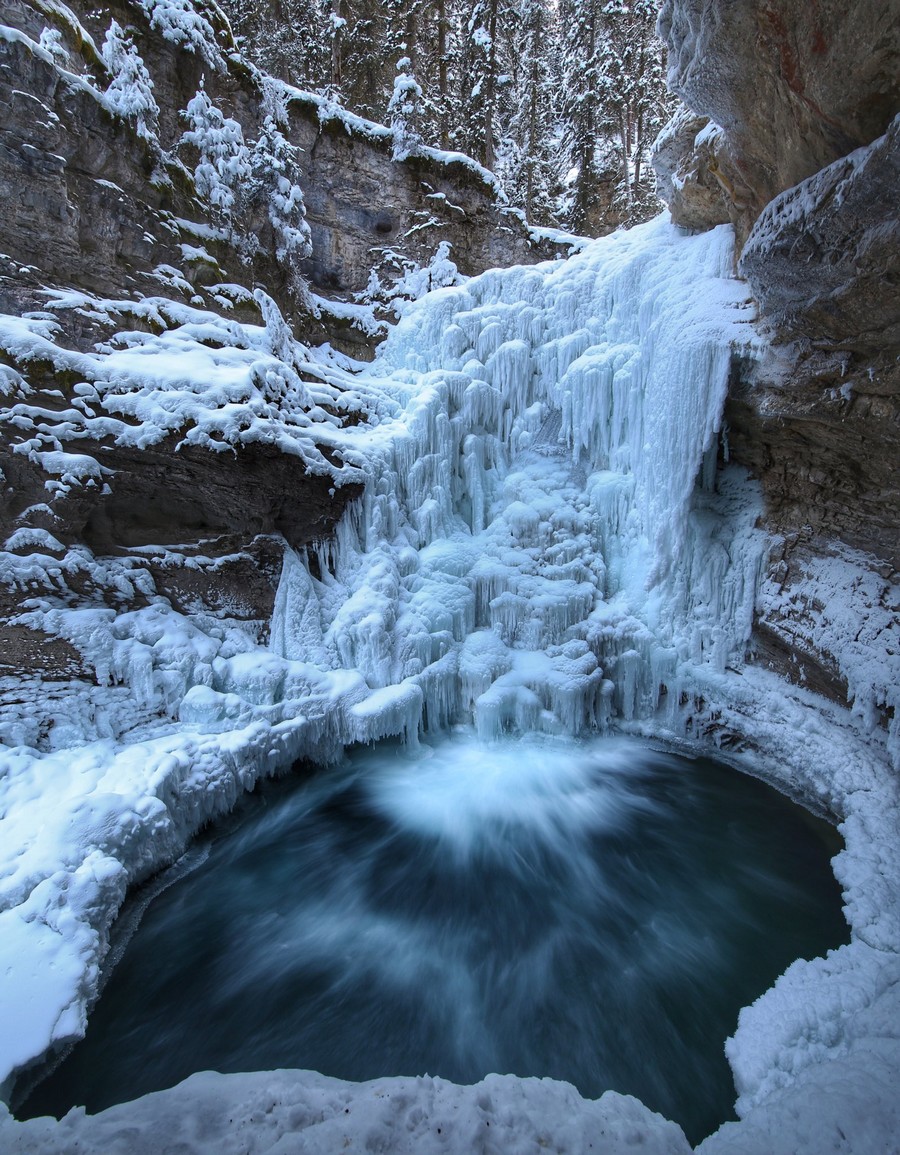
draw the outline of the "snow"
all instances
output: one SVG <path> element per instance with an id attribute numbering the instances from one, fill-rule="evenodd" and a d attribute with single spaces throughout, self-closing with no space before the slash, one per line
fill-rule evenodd
<path id="1" fill-rule="evenodd" d="M 7 1132 L 8 1155 L 64 1153 L 77 1148 L 115 1155 L 154 1155 L 161 1150 L 177 1150 L 188 1155 L 268 1155 L 302 1150 L 307 1155 L 329 1155 L 344 1150 L 436 1153 L 462 1151 L 494 1155 L 537 1155 L 544 1152 L 595 1151 L 600 1155 L 687 1155 L 691 1150 L 678 1126 L 651 1112 L 634 1098 L 609 1091 L 596 1101 L 585 1102 L 568 1083 L 491 1075 L 473 1086 L 457 1086 L 436 1077 L 396 1078 L 353 1084 L 309 1072 L 278 1072 L 242 1075 L 197 1074 L 170 1091 L 160 1092 L 90 1118 L 73 1111 L 58 1125 L 44 1118 L 7 1130 L 0 1114 L 0 1134 Z"/>
<path id="2" fill-rule="evenodd" d="M 356 329 L 368 336 L 382 338 L 386 336 L 388 328 L 387 323 L 376 318 L 372 305 L 363 303 L 349 302 L 326 298 L 314 293 L 310 293 L 310 300 L 317 316 L 326 315 L 351 324 Z"/>
<path id="3" fill-rule="evenodd" d="M 199 56 L 209 65 L 218 70 L 224 70 L 225 65 L 212 25 L 190 0 L 137 0 L 153 27 L 165 39 Z M 216 11 L 220 21 L 225 19 L 216 6 L 211 4 L 209 9 Z"/>
<path id="4" fill-rule="evenodd" d="M 464 279 L 450 256 L 452 245 L 445 240 L 439 242 L 435 251 L 424 266 L 391 249 L 385 250 L 381 260 L 382 275 L 372 269 L 365 291 L 355 294 L 356 300 L 370 308 L 379 306 L 383 309 L 389 309 L 398 317 L 402 315 L 409 301 L 417 300 L 434 289 L 461 283 Z M 386 265 L 397 270 L 397 275 L 386 282 L 382 279 Z M 430 221 L 410 230 L 406 236 L 420 228 L 427 228 L 436 222 Z M 347 308 L 339 305 L 339 311 Z"/>
<path id="5" fill-rule="evenodd" d="M 758 528 L 759 490 L 735 467 L 715 471 L 732 351 L 752 357 L 761 349 L 744 287 L 730 277 L 733 238 L 727 227 L 686 238 L 665 218 L 593 243 L 569 260 L 487 273 L 410 301 L 371 365 L 297 344 L 273 300 L 257 290 L 258 326 L 161 298 L 125 302 L 50 292 L 42 315 L 0 319 L 0 344 L 24 377 L 35 360 L 80 377 L 69 409 L 47 409 L 20 385 L 2 419 L 15 448 L 47 472 L 50 514 L 61 487 L 104 484 L 101 439 L 148 447 L 168 437 L 221 452 L 248 441 L 267 440 L 335 482 L 366 483 L 330 541 L 285 556 L 266 648 L 248 624 L 202 613 L 186 618 L 157 593 L 140 551 L 106 559 L 48 537 L 13 537 L 0 561 L 4 582 L 28 592 L 18 621 L 73 644 L 99 684 L 0 686 L 0 820 L 4 853 L 0 863 L 0 1019 L 17 1024 L 0 1039 L 0 1080 L 9 1091 L 16 1069 L 82 1034 L 109 931 L 126 887 L 177 857 L 199 825 L 225 810 L 262 775 L 285 772 L 299 755 L 327 762 L 346 744 L 467 723 L 487 742 L 507 731 L 587 734 L 619 726 L 688 743 L 736 735 L 754 752 L 735 762 L 778 783 L 840 820 L 847 847 L 835 862 L 854 939 L 827 959 L 796 963 L 742 1018 L 728 1048 L 747 1131 L 728 1127 L 707 1142 L 710 1150 L 829 1150 L 827 1127 L 889 1137 L 897 1109 L 878 1097 L 885 1070 L 900 1070 L 896 989 L 900 928 L 900 801 L 886 751 L 899 740 L 873 724 L 877 706 L 893 703 L 898 679 L 871 653 L 895 654 L 896 608 L 847 555 L 818 562 L 783 596 L 764 587 L 763 605 L 789 619 L 792 597 L 822 602 L 811 643 L 834 651 L 852 688 L 852 713 L 743 663 L 769 543 Z M 606 1134 L 608 1150 L 686 1150 L 679 1132 L 620 1095 L 587 1104 L 562 1084 L 496 1078 L 469 1089 L 422 1078 L 353 1086 L 293 1072 L 277 1076 L 196 1076 L 179 1088 L 90 1120 L 0 1124 L 6 1150 L 62 1150 L 77 1139 L 115 1151 L 117 1128 L 151 1117 L 190 1149 L 286 1149 L 288 1125 L 324 1151 L 346 1136 L 400 1150 L 408 1132 L 416 1150 L 580 1148 Z M 76 308 L 113 321 L 118 334 L 86 353 L 67 349 L 53 315 Z M 79 602 L 63 595 L 87 575 L 105 601 Z M 844 1099 L 829 1090 L 844 1058 L 856 1078 Z M 869 634 L 850 639 L 861 595 L 870 609 Z M 776 1147 L 761 1119 L 770 1108 L 787 1122 Z M 146 605 L 119 614 L 108 606 L 139 589 Z M 871 1051 L 876 1078 L 867 1097 L 857 1077 Z M 222 1133 L 239 1096 L 249 1125 Z"/>
<path id="6" fill-rule="evenodd" d="M 394 133 L 392 128 L 364 118 L 346 109 L 331 96 L 310 92 L 288 84 L 282 84 L 283 90 L 288 101 L 294 101 L 316 107 L 319 121 L 324 124 L 338 123 L 347 134 L 375 141 L 379 140 L 393 143 Z M 505 203 L 506 197 L 497 176 L 467 154 L 420 144 L 415 148 L 415 155 L 444 166 L 462 166 L 491 191 L 500 203 Z"/>
<path id="7" fill-rule="evenodd" d="M 148 140 L 153 140 L 157 126 L 159 109 L 152 94 L 153 83 L 142 60 L 131 40 L 116 21 L 112 21 L 106 35 L 102 51 L 103 62 L 111 77 L 110 84 L 105 94 L 104 101 L 108 109 L 121 117 L 134 119 L 138 135 Z"/>
<path id="8" fill-rule="evenodd" d="M 591 243 L 591 239 L 556 228 L 526 224 L 526 229 L 530 238 L 537 243 L 548 242 L 566 248 L 569 256 L 580 251 Z M 510 213 L 516 213 L 511 208 Z"/>
<path id="9" fill-rule="evenodd" d="M 327 384 L 300 380 L 299 365 L 318 378 L 321 374 L 311 355 L 299 346 L 288 362 L 275 355 L 289 331 L 274 302 L 258 290 L 263 326 L 244 325 L 161 297 L 111 302 L 81 294 L 48 292 L 48 309 L 88 309 L 123 321 L 129 317 L 164 328 L 161 334 L 124 330 L 91 352 L 75 352 L 58 341 L 58 328 L 52 320 L 0 316 L 0 346 L 24 364 L 40 359 L 82 378 L 70 409 L 62 413 L 22 401 L 4 412 L 3 420 L 21 435 L 14 451 L 27 456 L 64 484 L 99 482 L 103 467 L 90 455 L 63 450 L 63 444 L 112 437 L 117 444 L 145 448 L 176 432 L 186 442 L 221 451 L 236 443 L 276 442 L 283 451 L 301 458 L 309 470 L 348 478 L 354 472 L 329 464 L 307 431 L 315 427 L 320 440 L 339 421 L 320 407 L 341 404 L 337 389 Z"/>
<path id="10" fill-rule="evenodd" d="M 344 128 L 348 135 L 354 135 L 373 140 L 391 140 L 392 134 L 390 127 L 366 119 L 346 109 L 331 96 L 315 93 L 284 83 L 283 90 L 287 101 L 310 105 L 317 109 L 317 114 L 321 123 L 337 122 Z"/>
<path id="11" fill-rule="evenodd" d="M 47 531 L 39 528 L 26 528 L 22 527 L 13 532 L 3 546 L 4 551 L 13 552 L 19 550 L 34 551 L 39 550 L 65 552 L 65 547 Z"/>
<path id="12" fill-rule="evenodd" d="M 698 149 L 705 145 L 712 147 L 720 142 L 724 141 L 724 130 L 717 124 L 713 121 L 709 121 L 696 135 L 694 141 L 694 148 Z"/>
<path id="13" fill-rule="evenodd" d="M 695 728 L 741 735 L 750 752 L 730 756 L 737 766 L 777 784 L 813 810 L 838 820 L 845 847 L 832 862 L 842 888 L 852 941 L 820 959 L 796 961 L 753 1005 L 742 1010 L 735 1035 L 725 1045 L 734 1074 L 741 1125 L 727 1124 L 697 1148 L 704 1153 L 776 1155 L 826 1151 L 867 1153 L 892 1149 L 900 1113 L 897 1078 L 900 1067 L 900 906 L 897 901 L 897 881 L 900 876 L 900 786 L 883 749 L 870 745 L 860 717 L 758 667 L 744 667 L 739 677 L 707 667 L 698 671 L 695 689 L 710 705 L 695 716 Z M 636 725 L 635 732 L 648 732 L 644 723 Z"/>
<path id="14" fill-rule="evenodd" d="M 836 544 L 829 556 L 819 556 L 794 565 L 799 571 L 784 588 L 770 577 L 760 590 L 760 616 L 763 621 L 775 621 L 793 637 L 797 650 L 831 656 L 848 686 L 848 699 L 868 732 L 876 731 L 882 713 L 887 716 L 895 769 L 900 769 L 900 590 L 886 578 L 880 578 L 868 556 Z"/>

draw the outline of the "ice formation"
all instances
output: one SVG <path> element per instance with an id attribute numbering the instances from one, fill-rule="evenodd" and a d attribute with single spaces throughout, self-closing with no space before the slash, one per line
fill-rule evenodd
<path id="1" fill-rule="evenodd" d="M 312 470 L 366 483 L 332 540 L 303 554 L 287 549 L 267 645 L 228 618 L 183 617 L 158 595 L 134 558 L 96 559 L 87 550 L 14 535 L 0 558 L 7 581 L 43 582 L 47 596 L 28 597 L 22 621 L 70 640 L 97 672 L 100 687 L 66 687 L 31 710 L 4 711 L 1 792 L 4 853 L 0 871 L 1 1085 L 43 1052 L 81 1035 L 112 920 L 128 885 L 177 855 L 193 831 L 262 775 L 286 769 L 300 754 L 327 760 L 348 743 L 468 723 L 487 741 L 507 731 L 583 733 L 618 724 L 677 735 L 698 715 L 751 738 L 759 766 L 844 819 L 847 850 L 839 861 L 855 940 L 828 960 L 796 965 L 745 1017 L 731 1052 L 744 1111 L 788 1090 L 795 1072 L 863 1049 L 874 1030 L 897 1055 L 896 994 L 897 908 L 897 794 L 871 717 L 862 723 L 759 671 L 740 671 L 766 552 L 757 491 L 728 460 L 721 415 L 733 351 L 752 357 L 756 339 L 744 286 L 730 278 L 732 239 L 727 227 L 689 238 L 662 219 L 594 243 L 564 262 L 498 271 L 431 293 L 409 307 L 370 366 L 293 343 L 272 302 L 260 302 L 266 324 L 258 328 L 167 301 L 113 302 L 57 294 L 39 316 L 0 319 L 0 344 L 22 360 L 38 356 L 85 378 L 71 411 L 49 429 L 23 380 L 9 376 L 5 388 L 21 398 L 9 412 L 22 447 L 47 473 L 48 501 L 60 487 L 103 484 L 102 456 L 88 453 L 91 438 L 112 435 L 146 446 L 175 431 L 216 451 L 245 440 L 271 440 Z M 129 312 L 153 313 L 161 333 L 125 331 L 90 354 L 72 353 L 57 340 L 53 314 L 69 307 L 127 321 Z M 76 573 L 113 592 L 143 581 L 147 606 L 122 614 L 100 607 L 63 605 L 52 594 Z M 812 1026 L 799 1011 L 816 991 L 838 990 L 841 974 L 861 976 L 852 1012 L 866 1011 L 871 1025 L 856 1036 L 839 996 L 822 995 Z M 880 688 L 859 676 L 859 702 Z M 843 767 L 835 776 L 820 772 L 836 756 Z M 344 428 L 335 412 L 363 417 Z"/>

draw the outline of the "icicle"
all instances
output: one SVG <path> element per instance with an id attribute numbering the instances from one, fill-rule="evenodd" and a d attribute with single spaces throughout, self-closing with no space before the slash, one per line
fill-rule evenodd
<path id="1" fill-rule="evenodd" d="M 717 433 L 737 324 L 723 318 L 727 306 L 740 300 L 741 288 L 726 278 L 729 231 L 688 239 L 657 222 L 601 242 L 561 265 L 495 271 L 412 304 L 355 387 L 376 401 L 363 406 L 383 416 L 370 427 L 344 431 L 367 477 L 364 497 L 341 523 L 334 546 L 313 551 L 321 581 L 312 581 L 299 558 L 286 559 L 272 627 L 272 649 L 286 657 L 317 652 L 321 660 L 357 670 L 375 692 L 416 685 L 417 709 L 407 691 L 354 706 L 352 732 L 366 741 L 379 732 L 411 732 L 413 713 L 432 729 L 468 717 L 490 738 L 510 728 L 560 729 L 574 733 L 606 726 L 614 715 L 634 719 L 680 697 L 685 661 L 724 669 L 749 632 L 761 554 L 759 536 L 751 529 L 746 486 L 735 483 L 725 522 L 717 491 Z"/>
<path id="2" fill-rule="evenodd" d="M 293 549 L 286 547 L 283 554 L 282 571 L 276 595 L 270 627 L 270 650 L 284 658 L 311 661 L 324 661 L 322 630 L 318 603 L 308 570 Z"/>

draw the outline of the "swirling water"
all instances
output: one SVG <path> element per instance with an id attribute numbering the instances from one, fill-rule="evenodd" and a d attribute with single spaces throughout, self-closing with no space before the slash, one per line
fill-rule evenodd
<path id="1" fill-rule="evenodd" d="M 754 779 L 702 759 L 689 760 L 630 741 L 527 739 L 484 745 L 462 734 L 412 753 L 393 745 L 356 749 L 339 768 L 265 786 L 223 830 L 211 832 L 204 862 L 152 901 L 93 1013 L 86 1038 L 28 1100 L 20 1114 L 61 1113 L 78 1103 L 92 1111 L 174 1083 L 199 1069 L 233 1071 L 297 1066 L 352 1080 L 427 1073 L 470 1083 L 493 1071 L 567 1079 L 592 1098 L 609 1089 L 630 1093 L 680 1123 L 694 1142 L 732 1115 L 733 1088 L 722 1048 L 742 1006 L 756 998 L 794 958 L 819 954 L 848 938 L 828 857 L 839 847 L 832 829 Z"/>

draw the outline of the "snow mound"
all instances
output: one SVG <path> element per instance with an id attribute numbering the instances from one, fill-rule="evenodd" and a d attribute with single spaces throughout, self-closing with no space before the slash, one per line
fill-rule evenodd
<path id="1" fill-rule="evenodd" d="M 487 1155 L 541 1155 L 545 1152 L 595 1151 L 600 1155 L 688 1155 L 691 1149 L 679 1127 L 650 1111 L 634 1098 L 608 1091 L 597 1101 L 584 1101 L 571 1085 L 551 1080 L 492 1075 L 473 1086 L 458 1086 L 435 1077 L 397 1078 L 354 1084 L 308 1072 L 282 1071 L 243 1075 L 197 1074 L 170 1091 L 159 1092 L 91 1117 L 74 1110 L 60 1123 L 42 1118 L 21 1124 L 0 1117 L 0 1138 L 8 1155 L 51 1154 L 75 1150 L 102 1151 L 107 1155 L 154 1155 L 163 1150 L 177 1150 L 185 1155 L 281 1155 L 302 1150 L 305 1155 L 331 1155 L 344 1149 L 403 1153 L 480 1152 Z"/>

